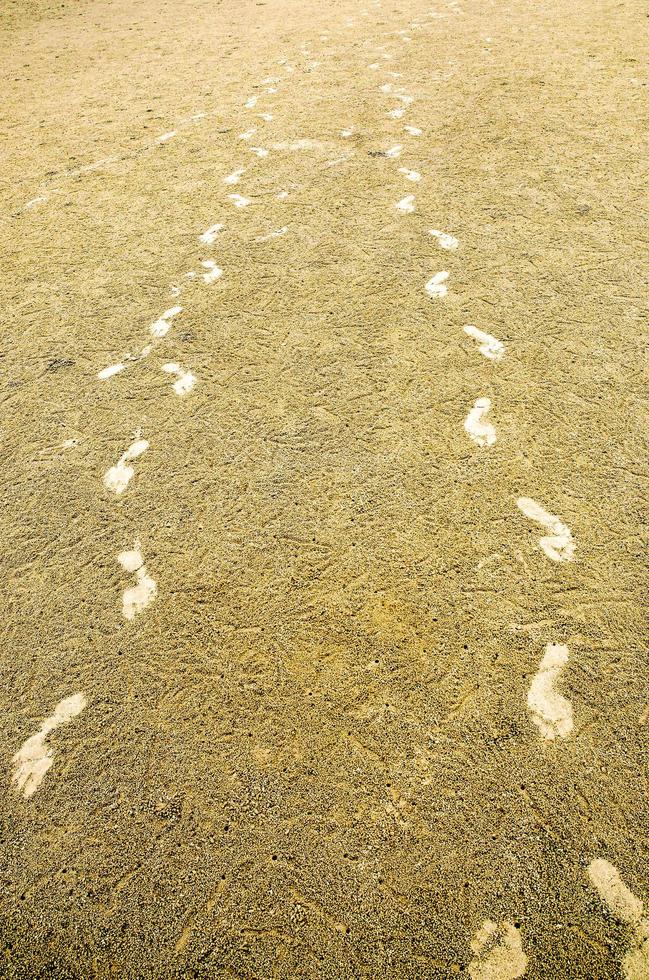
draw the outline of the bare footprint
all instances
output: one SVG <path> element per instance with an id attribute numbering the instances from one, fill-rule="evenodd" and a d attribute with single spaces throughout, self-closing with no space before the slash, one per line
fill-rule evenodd
<path id="1" fill-rule="evenodd" d="M 12 779 L 25 798 L 29 798 L 39 787 L 45 775 L 53 764 L 53 751 L 46 746 L 47 736 L 55 729 L 80 714 L 87 704 L 83 693 L 77 693 L 58 702 L 52 715 L 43 721 L 38 732 L 25 741 L 12 760 L 15 766 Z"/>
<path id="2" fill-rule="evenodd" d="M 575 547 L 571 532 L 567 526 L 561 522 L 559 518 L 550 514 L 531 498 L 522 497 L 517 500 L 517 507 L 530 519 L 538 523 L 553 533 L 540 539 L 539 543 L 541 548 L 550 559 L 557 562 L 570 561 L 574 556 Z"/>
<path id="3" fill-rule="evenodd" d="M 426 284 L 425 287 L 426 291 L 431 298 L 436 298 L 441 299 L 446 297 L 448 291 L 446 283 L 450 276 L 450 274 L 446 271 L 440 271 L 433 276 Z"/>
<path id="4" fill-rule="evenodd" d="M 191 372 L 183 371 L 179 364 L 170 362 L 163 365 L 162 369 L 165 373 L 177 376 L 177 380 L 174 382 L 173 387 L 177 395 L 182 396 L 191 391 L 194 387 L 196 382 L 196 378 Z"/>
<path id="5" fill-rule="evenodd" d="M 491 407 L 491 402 L 489 398 L 483 397 L 476 400 L 464 423 L 465 430 L 472 440 L 482 447 L 494 445 L 497 439 L 495 427 L 490 423 L 482 420 Z"/>
<path id="6" fill-rule="evenodd" d="M 209 245 L 213 244 L 219 234 L 225 227 L 223 224 L 217 223 L 210 226 L 205 232 L 201 234 L 199 240 L 204 243 Z"/>
<path id="7" fill-rule="evenodd" d="M 182 311 L 182 306 L 174 306 L 163 313 L 159 319 L 151 326 L 150 331 L 151 335 L 158 338 L 164 337 L 170 329 L 172 319 Z"/>
<path id="8" fill-rule="evenodd" d="M 643 915 L 644 909 L 642 901 L 636 897 L 624 883 L 616 867 L 604 859 L 595 859 L 588 865 L 588 873 L 602 900 L 614 916 L 634 930 L 631 945 L 622 962 L 623 973 L 626 980 L 646 980 L 649 976 L 649 919 Z"/>
<path id="9" fill-rule="evenodd" d="M 534 677 L 527 695 L 527 704 L 532 720 L 538 728 L 543 738 L 552 740 L 556 737 L 564 738 L 568 736 L 573 728 L 572 704 L 555 689 L 555 685 L 569 657 L 568 646 L 551 643 L 547 645 L 537 673 Z"/>
<path id="10" fill-rule="evenodd" d="M 239 194 L 231 194 L 227 196 L 233 201 L 235 207 L 240 208 L 246 207 L 252 203 L 251 200 Z"/>
<path id="11" fill-rule="evenodd" d="M 463 329 L 466 334 L 480 343 L 479 349 L 481 354 L 488 359 L 498 361 L 504 356 L 505 348 L 503 344 L 493 336 L 482 331 L 473 325 L 466 325 Z"/>
<path id="12" fill-rule="evenodd" d="M 223 182 L 228 185 L 234 185 L 238 182 L 245 172 L 245 168 L 241 168 L 223 178 Z"/>
<path id="13" fill-rule="evenodd" d="M 117 558 L 124 570 L 135 575 L 137 584 L 124 590 L 122 598 L 122 610 L 124 618 L 131 620 L 151 603 L 157 594 L 157 587 L 155 581 L 148 575 L 140 549 L 140 543 L 136 540 L 134 549 L 120 553 Z"/>
<path id="14" fill-rule="evenodd" d="M 414 195 L 408 195 L 398 202 L 395 206 L 397 209 L 403 213 L 412 213 L 416 210 L 415 199 Z"/>
<path id="15" fill-rule="evenodd" d="M 211 284 L 223 275 L 223 269 L 219 268 L 213 260 L 202 260 L 201 265 L 207 270 L 202 277 L 205 284 Z"/>
<path id="16" fill-rule="evenodd" d="M 407 180 L 413 182 L 417 182 L 421 180 L 421 175 L 419 172 L 403 167 L 399 168 L 399 173 L 405 176 Z"/>
<path id="17" fill-rule="evenodd" d="M 459 245 L 459 240 L 450 234 L 442 232 L 438 230 L 430 230 L 429 235 L 436 238 L 440 247 L 446 250 L 456 250 Z"/>
<path id="18" fill-rule="evenodd" d="M 527 966 L 527 958 L 522 948 L 520 933 L 511 922 L 503 921 L 498 925 L 488 918 L 476 933 L 471 943 L 471 949 L 475 956 L 469 964 L 469 974 L 473 980 L 517 980 L 525 974 Z"/>
<path id="19" fill-rule="evenodd" d="M 122 494 L 127 487 L 135 472 L 134 468 L 128 464 L 143 454 L 149 447 L 148 441 L 143 439 L 136 439 L 131 445 L 122 455 L 119 459 L 116 465 L 108 469 L 104 475 L 103 480 L 104 486 L 109 490 L 117 494 Z"/>

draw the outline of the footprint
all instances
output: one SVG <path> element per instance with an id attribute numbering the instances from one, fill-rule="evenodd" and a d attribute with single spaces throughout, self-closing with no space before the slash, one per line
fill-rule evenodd
<path id="1" fill-rule="evenodd" d="M 469 964 L 468 972 L 472 980 L 517 980 L 525 974 L 527 966 L 527 958 L 523 951 L 520 933 L 511 922 L 503 921 L 498 925 L 488 918 L 476 933 L 471 943 L 471 949 L 475 956 Z"/>
<path id="2" fill-rule="evenodd" d="M 240 168 L 229 175 L 223 178 L 223 182 L 227 185 L 235 185 L 239 181 L 241 177 L 245 172 L 245 168 Z M 221 228 L 224 226 L 220 226 Z"/>
<path id="3" fill-rule="evenodd" d="M 423 135 L 423 130 L 418 127 L 408 125 L 404 125 L 404 130 L 410 135 L 418 137 Z"/>
<path id="4" fill-rule="evenodd" d="M 575 547 L 571 533 L 568 527 L 561 522 L 559 518 L 548 513 L 540 505 L 530 498 L 522 497 L 517 500 L 517 505 L 523 514 L 553 533 L 540 539 L 539 544 L 546 555 L 553 561 L 560 562 L 573 560 Z"/>
<path id="5" fill-rule="evenodd" d="M 153 600 L 157 592 L 156 582 L 148 575 L 140 549 L 140 543 L 136 540 L 134 550 L 122 552 L 116 557 L 124 570 L 135 575 L 137 584 L 124 590 L 122 600 L 122 611 L 125 618 L 130 620 L 145 609 Z"/>
<path id="6" fill-rule="evenodd" d="M 573 729 L 572 707 L 569 701 L 557 692 L 554 686 L 568 660 L 569 655 L 568 646 L 551 643 L 547 645 L 537 673 L 534 677 L 527 696 L 527 704 L 532 720 L 537 725 L 544 739 L 566 738 Z"/>
<path id="7" fill-rule="evenodd" d="M 437 298 L 441 299 L 446 297 L 448 291 L 446 283 L 450 276 L 450 274 L 446 271 L 440 271 L 433 276 L 425 285 L 425 289 L 431 298 Z"/>
<path id="8" fill-rule="evenodd" d="M 396 119 L 402 118 L 405 113 L 405 108 L 401 107 L 396 107 L 391 110 L 387 111 L 387 117 Z"/>
<path id="9" fill-rule="evenodd" d="M 412 213 L 416 210 L 415 199 L 414 195 L 408 195 L 398 202 L 395 206 L 398 210 L 404 213 Z"/>
<path id="10" fill-rule="evenodd" d="M 421 175 L 419 172 L 415 171 L 402 167 L 398 172 L 405 176 L 409 181 L 413 182 L 417 182 L 421 180 Z"/>
<path id="11" fill-rule="evenodd" d="M 490 446 L 496 442 L 496 431 L 492 423 L 481 421 L 492 406 L 489 398 L 483 397 L 476 400 L 464 423 L 465 432 L 481 447 Z"/>
<path id="12" fill-rule="evenodd" d="M 266 122 L 269 122 L 273 120 L 273 114 L 266 112 L 259 114 L 259 118 L 260 118 Z"/>
<path id="13" fill-rule="evenodd" d="M 208 270 L 202 277 L 204 282 L 209 285 L 217 280 L 223 273 L 223 269 L 219 268 L 213 260 L 202 260 L 201 265 Z"/>
<path id="14" fill-rule="evenodd" d="M 414 101 L 414 97 L 401 93 L 395 93 L 395 97 L 404 105 L 411 105 Z"/>
<path id="15" fill-rule="evenodd" d="M 151 335 L 160 338 L 165 336 L 168 332 L 170 328 L 172 319 L 183 310 L 181 306 L 174 306 L 164 312 L 158 320 L 151 326 L 150 331 Z"/>
<path id="16" fill-rule="evenodd" d="M 103 484 L 109 490 L 119 495 L 126 489 L 135 472 L 133 467 L 127 464 L 141 456 L 149 447 L 148 441 L 143 439 L 136 439 L 131 445 L 122 455 L 119 459 L 117 464 L 106 471 L 103 478 Z"/>
<path id="17" fill-rule="evenodd" d="M 428 234 L 436 238 L 440 247 L 446 250 L 456 250 L 459 245 L 459 240 L 447 233 L 436 230 L 430 230 Z"/>
<path id="18" fill-rule="evenodd" d="M 258 130 L 254 127 L 250 129 L 239 135 L 239 139 L 244 140 L 249 140 Z"/>
<path id="19" fill-rule="evenodd" d="M 125 369 L 126 365 L 120 362 L 120 363 L 109 366 L 99 371 L 97 375 L 98 379 L 105 380 L 119 373 Z"/>
<path id="20" fill-rule="evenodd" d="M 157 142 L 163 144 L 167 142 L 173 138 L 177 135 L 177 131 L 170 131 L 158 137 Z"/>
<path id="21" fill-rule="evenodd" d="M 242 208 L 247 206 L 252 203 L 251 200 L 239 194 L 231 194 L 227 196 L 233 201 L 235 207 Z"/>
<path id="22" fill-rule="evenodd" d="M 346 138 L 350 137 L 354 134 L 352 129 L 344 129 L 340 131 L 340 136 Z"/>
<path id="23" fill-rule="evenodd" d="M 259 97 L 255 96 L 251 96 L 244 104 L 245 109 L 246 108 L 254 108 L 257 103 Z"/>
<path id="24" fill-rule="evenodd" d="M 403 144 L 396 144 L 385 152 L 385 156 L 392 159 L 397 159 L 401 155 L 403 148 Z"/>
<path id="25" fill-rule="evenodd" d="M 223 224 L 217 223 L 210 226 L 205 232 L 201 234 L 199 240 L 204 243 L 209 245 L 213 244 L 219 234 L 225 227 Z"/>
<path id="26" fill-rule="evenodd" d="M 56 706 L 53 714 L 43 721 L 38 732 L 26 740 L 12 760 L 15 766 L 11 779 L 26 798 L 30 798 L 39 787 L 45 775 L 53 763 L 53 751 L 46 746 L 47 736 L 55 729 L 80 714 L 86 706 L 86 699 L 82 693 L 77 693 L 60 701 Z"/>
<path id="27" fill-rule="evenodd" d="M 479 351 L 488 359 L 498 361 L 504 356 L 505 348 L 503 344 L 494 337 L 480 330 L 476 327 L 472 325 L 466 325 L 463 329 L 466 334 L 480 343 Z"/>
<path id="28" fill-rule="evenodd" d="M 181 396 L 186 394 L 194 388 L 196 381 L 195 376 L 189 372 L 184 371 L 177 363 L 170 362 L 162 366 L 162 370 L 168 374 L 176 375 L 177 379 L 172 386 L 177 395 Z"/>
<path id="29" fill-rule="evenodd" d="M 613 915 L 633 929 L 632 943 L 622 962 L 623 973 L 626 980 L 646 980 L 649 975 L 649 918 L 643 916 L 644 909 L 642 901 L 636 897 L 624 883 L 616 867 L 604 859 L 595 859 L 588 865 L 588 874 L 603 901 Z"/>
<path id="30" fill-rule="evenodd" d="M 249 150 L 260 158 L 266 158 L 269 154 L 269 150 L 261 147 L 251 147 Z"/>

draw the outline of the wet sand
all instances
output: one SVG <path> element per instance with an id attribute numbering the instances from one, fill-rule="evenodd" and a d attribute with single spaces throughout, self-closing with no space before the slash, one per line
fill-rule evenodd
<path id="1" fill-rule="evenodd" d="M 56 3 L 8 3 L 0 14 L 3 155 L 0 302 L 2 311 L 0 528 L 5 552 L 0 653 L 5 802 L 0 818 L 0 975 L 12 978 L 217 978 L 221 980 L 398 980 L 470 976 L 472 980 L 649 978 L 647 618 L 646 176 L 647 124 L 646 15 L 641 3 L 470 1 L 218 5 L 197 0 Z"/>

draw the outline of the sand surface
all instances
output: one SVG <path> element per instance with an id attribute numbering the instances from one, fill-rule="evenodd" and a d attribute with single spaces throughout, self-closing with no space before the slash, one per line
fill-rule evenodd
<path id="1" fill-rule="evenodd" d="M 1 649 L 0 975 L 10 978 L 208 978 L 218 980 L 425 980 L 463 975 L 476 980 L 645 980 L 649 976 L 647 594 L 647 135 L 649 131 L 646 6 L 638 0 L 405 0 L 218 2 L 204 0 L 6 1 L 0 10 L 1 310 L 0 523 L 3 547 Z"/>

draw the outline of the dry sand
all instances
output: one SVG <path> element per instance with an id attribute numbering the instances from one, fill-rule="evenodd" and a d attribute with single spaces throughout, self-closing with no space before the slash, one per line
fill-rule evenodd
<path id="1" fill-rule="evenodd" d="M 0 13 L 2 111 L 2 374 L 0 526 L 4 548 L 2 643 L 1 975 L 12 978 L 216 978 L 220 980 L 422 980 L 466 975 L 478 980 L 649 977 L 646 635 L 647 501 L 646 300 L 647 14 L 640 1 L 434 0 L 220 4 L 205 0 L 125 0 L 54 3 L 7 0 Z"/>

